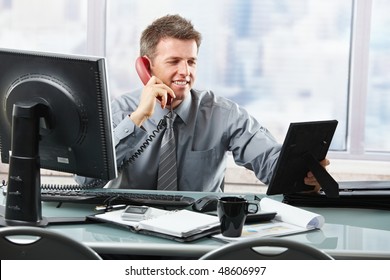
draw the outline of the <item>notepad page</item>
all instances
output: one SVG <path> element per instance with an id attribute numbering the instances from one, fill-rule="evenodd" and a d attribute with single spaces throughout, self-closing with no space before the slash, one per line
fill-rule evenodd
<path id="1" fill-rule="evenodd" d="M 124 220 L 121 216 L 124 211 L 124 209 L 120 209 L 122 210 L 111 211 L 100 214 L 96 214 L 95 217 L 108 221 L 113 222 L 119 224 L 131 226 L 135 228 L 139 225 L 139 221 Z M 154 208 L 150 207 L 151 211 L 150 210 L 149 218 L 155 218 L 161 215 L 165 215 L 171 211 Z"/>
<path id="2" fill-rule="evenodd" d="M 215 226 L 219 225 L 219 221 L 218 217 L 196 212 L 191 211 L 187 210 L 181 210 L 177 211 L 174 211 L 168 214 L 163 215 L 156 218 L 142 221 L 138 225 L 138 229 L 143 229 L 166 234 L 179 237 L 185 237 L 193 234 L 199 232 L 206 230 Z"/>

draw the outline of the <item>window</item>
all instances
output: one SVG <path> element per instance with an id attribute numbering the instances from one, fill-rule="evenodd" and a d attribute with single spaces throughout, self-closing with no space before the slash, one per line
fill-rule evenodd
<path id="1" fill-rule="evenodd" d="M 139 51 L 139 40 L 142 30 L 156 18 L 164 15 L 177 13 L 191 20 L 204 37 L 199 54 L 198 77 L 195 87 L 210 89 L 241 104 L 277 137 L 279 141 L 283 140 L 290 122 L 326 119 L 339 119 L 339 126 L 332 147 L 337 150 L 346 150 L 349 60 L 351 31 L 352 1 L 275 1 L 203 0 L 197 1 L 167 0 L 159 2 L 151 0 L 135 1 L 117 0 L 108 2 L 107 51 L 110 73 L 112 93 L 118 95 L 142 86 L 133 66 Z"/>
<path id="2" fill-rule="evenodd" d="M 213 89 L 217 94 L 233 99 L 244 106 L 282 142 L 289 122 L 326 119 L 338 119 L 339 123 L 331 148 L 333 158 L 390 160 L 390 97 L 390 37 L 388 12 L 390 4 L 384 0 L 315 1 L 307 0 L 288 1 L 250 0 L 246 1 L 236 0 L 167 0 L 161 1 L 141 0 L 0 0 L 0 47 L 99 55 L 107 55 L 111 93 L 116 96 L 142 86 L 134 68 L 134 63 L 139 51 L 139 38 L 142 31 L 151 21 L 163 15 L 178 13 L 191 20 L 204 37 L 199 56 L 197 88 Z"/>
<path id="3" fill-rule="evenodd" d="M 369 50 L 369 60 L 367 100 L 367 105 L 365 117 L 365 151 L 374 153 L 386 151 L 390 153 L 390 62 L 390 28 L 390 19 L 387 13 L 390 9 L 390 2 L 382 0 L 374 0 L 372 8 L 370 41 Z"/>
<path id="4" fill-rule="evenodd" d="M 87 0 L 58 0 L 54 1 L 48 0 L 37 0 L 33 1 L 27 0 L 0 0 L 0 47 L 5 48 L 27 49 L 44 51 L 83 54 L 87 54 L 87 15 L 86 11 L 87 7 Z"/>

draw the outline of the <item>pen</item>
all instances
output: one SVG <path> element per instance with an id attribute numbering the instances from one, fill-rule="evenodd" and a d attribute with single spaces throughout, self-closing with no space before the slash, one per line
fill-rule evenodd
<path id="1" fill-rule="evenodd" d="M 109 211 L 116 210 L 124 209 L 127 206 L 124 204 L 120 204 L 116 205 L 111 205 L 107 206 L 103 205 L 99 205 L 95 207 L 95 210 L 103 210 L 107 212 Z"/>

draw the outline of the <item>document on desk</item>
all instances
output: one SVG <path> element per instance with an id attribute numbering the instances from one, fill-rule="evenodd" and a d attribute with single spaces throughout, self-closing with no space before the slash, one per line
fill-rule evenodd
<path id="1" fill-rule="evenodd" d="M 229 241 L 239 240 L 248 238 L 278 236 L 294 234 L 322 228 L 325 221 L 324 217 L 316 213 L 312 212 L 296 207 L 265 197 L 260 200 L 260 209 L 263 211 L 272 211 L 277 212 L 276 218 L 266 223 L 245 224 L 241 236 L 237 238 L 224 237 L 221 233 L 212 237 L 219 239 Z"/>
<path id="2" fill-rule="evenodd" d="M 152 210 L 152 215 L 147 219 L 139 221 L 130 221 L 122 219 L 123 210 L 112 211 L 88 216 L 89 219 L 115 224 L 126 227 L 134 232 L 161 237 L 183 242 L 194 240 L 220 232 L 220 225 L 218 217 L 192 211 L 188 210 L 169 211 L 150 207 Z M 153 216 L 153 211 L 157 214 Z"/>

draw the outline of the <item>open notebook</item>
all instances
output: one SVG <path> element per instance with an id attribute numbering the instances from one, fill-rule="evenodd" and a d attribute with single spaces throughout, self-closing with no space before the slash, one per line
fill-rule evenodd
<path id="1" fill-rule="evenodd" d="M 185 210 L 171 211 L 154 208 L 151 208 L 151 214 L 149 218 L 139 221 L 130 221 L 122 219 L 122 214 L 124 210 L 119 210 L 88 216 L 88 218 L 97 221 L 111 223 L 127 228 L 133 232 L 134 232 L 161 237 L 183 242 L 187 241 L 191 241 L 220 232 L 220 225 L 218 217 L 196 212 Z"/>

